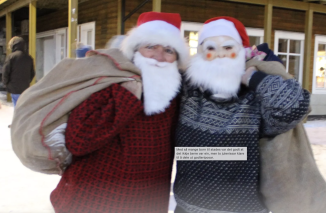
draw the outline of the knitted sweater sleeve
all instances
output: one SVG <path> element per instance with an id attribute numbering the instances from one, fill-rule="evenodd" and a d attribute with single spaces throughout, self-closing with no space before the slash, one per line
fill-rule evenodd
<path id="1" fill-rule="evenodd" d="M 73 110 L 69 117 L 66 132 L 66 147 L 74 156 L 82 156 L 93 152 L 101 148 L 112 141 L 114 137 L 118 135 L 133 117 L 143 109 L 142 104 L 134 95 L 124 88 L 117 84 L 113 84 L 113 85 L 94 94 Z"/>
<path id="2" fill-rule="evenodd" d="M 309 92 L 301 87 L 299 83 L 294 79 L 285 80 L 279 76 L 268 75 L 262 72 L 257 72 L 252 77 L 249 84 L 250 88 L 256 91 L 257 97 L 260 103 L 260 109 L 262 116 L 262 136 L 274 136 L 285 132 L 295 127 L 305 117 L 309 110 L 310 96 Z"/>

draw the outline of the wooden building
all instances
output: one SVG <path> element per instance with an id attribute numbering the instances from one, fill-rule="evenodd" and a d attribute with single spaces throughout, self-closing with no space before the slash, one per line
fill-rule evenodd
<path id="1" fill-rule="evenodd" d="M 241 20 L 246 27 L 252 45 L 266 42 L 282 60 L 288 72 L 297 78 L 302 85 L 312 93 L 312 115 L 326 115 L 326 28 L 325 24 L 326 16 L 326 0 L 304 0 L 300 1 L 288 0 L 160 0 L 36 0 L 0 0 L 0 62 L 5 49 L 3 39 L 9 39 L 15 35 L 25 36 L 28 41 L 30 53 L 36 61 L 37 81 L 49 72 L 53 66 L 65 57 L 74 57 L 75 42 L 81 42 L 97 49 L 102 48 L 112 36 L 124 33 L 136 25 L 137 18 L 140 13 L 153 10 L 165 12 L 180 13 L 183 21 L 182 26 L 182 34 L 188 39 L 191 53 L 196 54 L 198 32 L 204 21 L 215 16 L 231 16 Z"/>

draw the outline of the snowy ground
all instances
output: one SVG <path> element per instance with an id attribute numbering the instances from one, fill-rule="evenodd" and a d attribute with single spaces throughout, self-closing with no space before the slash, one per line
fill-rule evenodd
<path id="1" fill-rule="evenodd" d="M 0 92 L 0 101 L 1 105 L 0 114 L 0 160 L 1 164 L 0 183 L 0 213 L 54 213 L 53 209 L 49 200 L 49 196 L 51 192 L 56 186 L 59 181 L 60 177 L 55 175 L 47 175 L 31 171 L 22 165 L 12 150 L 10 139 L 10 130 L 8 126 L 11 122 L 13 114 L 13 106 L 5 101 L 6 97 L 5 94 Z M 313 150 L 315 155 L 316 161 L 325 179 L 326 179 L 326 139 L 325 135 L 326 129 L 326 121 L 308 121 L 305 125 L 309 137 L 312 143 Z M 169 208 L 169 213 L 173 212 L 175 205 L 172 192 L 171 195 L 171 202 Z"/>
<path id="2" fill-rule="evenodd" d="M 309 138 L 311 143 L 312 143 L 312 147 L 317 165 L 318 166 L 320 171 L 326 181 L 326 120 L 321 120 L 319 121 L 309 121 L 304 125 Z"/>

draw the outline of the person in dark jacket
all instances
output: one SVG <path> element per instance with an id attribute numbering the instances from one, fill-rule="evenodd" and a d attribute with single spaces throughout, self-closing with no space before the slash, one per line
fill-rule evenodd
<path id="1" fill-rule="evenodd" d="M 9 55 L 7 57 L 2 70 L 3 76 L 2 80 L 4 85 L 6 86 L 7 90 L 11 95 L 14 106 L 15 107 L 18 99 L 21 94 L 28 88 L 35 75 L 33 61 L 32 57 L 27 53 L 25 51 L 25 43 L 23 38 L 14 36 L 9 42 L 9 47 L 13 52 Z"/>

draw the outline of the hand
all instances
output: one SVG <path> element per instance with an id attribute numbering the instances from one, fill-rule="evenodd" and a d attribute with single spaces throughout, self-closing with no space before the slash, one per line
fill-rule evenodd
<path id="1" fill-rule="evenodd" d="M 249 82 L 251 78 L 255 71 L 256 73 L 257 69 L 256 67 L 249 67 L 242 76 L 241 83 L 247 86 L 247 87 L 249 86 Z"/>

